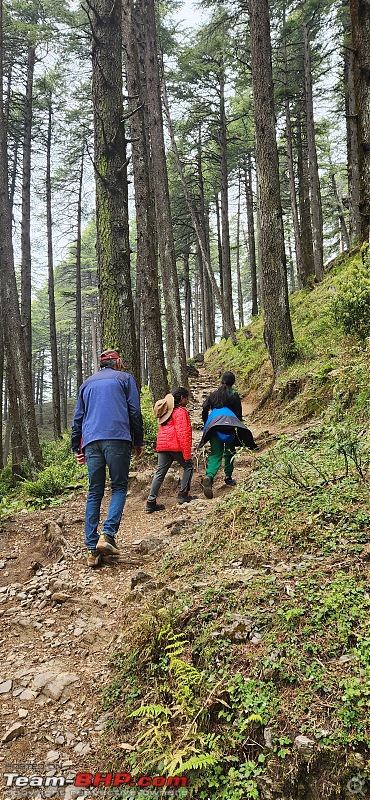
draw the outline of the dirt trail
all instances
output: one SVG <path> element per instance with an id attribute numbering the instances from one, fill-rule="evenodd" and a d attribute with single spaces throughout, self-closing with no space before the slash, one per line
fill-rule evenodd
<path id="1" fill-rule="evenodd" d="M 102 732 L 110 716 L 100 710 L 101 691 L 109 685 L 111 677 L 107 658 L 124 636 L 126 620 L 133 617 L 144 597 L 159 596 L 166 604 L 176 595 L 176 553 L 181 543 L 196 535 L 195 528 L 210 512 L 217 499 L 231 490 L 223 484 L 223 474 L 215 479 L 215 499 L 209 502 L 203 497 L 202 484 L 205 468 L 204 455 L 195 451 L 197 467 L 191 490 L 200 498 L 186 506 L 177 506 L 177 470 L 170 470 L 159 497 L 166 507 L 164 513 L 149 515 L 145 514 L 145 501 L 154 468 L 132 470 L 128 498 L 118 537 L 120 557 L 106 562 L 100 569 L 88 570 L 83 539 L 85 495 L 79 495 L 59 508 L 32 513 L 21 513 L 8 520 L 1 529 L 0 584 L 0 741 L 0 800 L 16 797 L 32 800 L 49 797 L 66 800 L 71 798 L 96 796 L 96 792 L 85 792 L 73 786 L 48 788 L 21 788 L 7 787 L 4 773 L 71 778 L 81 771 L 94 772 L 105 767 L 97 759 Z M 194 400 L 190 408 L 194 432 L 195 448 L 201 434 L 201 402 L 214 386 L 202 368 L 199 377 L 193 383 Z M 163 554 L 172 554 L 174 566 L 172 585 L 163 585 L 158 578 L 158 564 Z M 234 475 L 238 483 L 250 470 L 251 458 L 246 458 L 237 463 Z M 103 515 L 109 502 L 108 489 L 103 502 Z M 52 539 L 47 543 L 45 530 L 52 532 Z M 254 435 L 263 433 L 250 425 Z M 141 571 L 152 577 L 145 580 Z M 244 411 L 252 411 L 250 404 Z"/>

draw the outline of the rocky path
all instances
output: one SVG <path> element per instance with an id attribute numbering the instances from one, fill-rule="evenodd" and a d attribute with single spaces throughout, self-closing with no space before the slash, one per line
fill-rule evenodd
<path id="1" fill-rule="evenodd" d="M 191 490 L 200 497 L 184 508 L 177 505 L 177 470 L 170 470 L 160 495 L 167 508 L 162 514 L 146 515 L 145 502 L 153 468 L 131 472 L 129 494 L 118 538 L 120 557 L 104 563 L 100 569 L 88 570 L 83 539 L 84 495 L 79 495 L 56 510 L 19 514 L 6 521 L 1 529 L 0 584 L 0 800 L 18 797 L 29 800 L 51 797 L 63 799 L 102 796 L 102 790 L 85 791 L 73 785 L 76 773 L 105 771 L 98 760 L 101 737 L 110 713 L 101 713 L 101 691 L 110 684 L 109 655 L 124 637 L 125 623 L 139 609 L 144 597 L 155 596 L 167 604 L 176 594 L 176 556 L 180 543 L 197 536 L 196 526 L 204 520 L 219 497 L 231 490 L 223 484 L 222 474 L 215 480 L 215 500 L 206 501 L 201 491 L 205 465 L 203 453 L 196 455 L 197 468 Z M 195 444 L 199 441 L 201 426 L 201 401 L 215 386 L 202 371 L 193 388 L 194 398 L 191 409 Z M 163 554 L 170 554 L 174 565 L 172 582 L 169 586 L 160 579 L 159 564 Z M 246 458 L 237 464 L 234 475 L 238 481 L 251 469 L 252 459 Z M 103 506 L 103 514 L 109 501 L 108 489 Z M 32 775 L 37 777 L 30 786 L 29 779 Z"/>

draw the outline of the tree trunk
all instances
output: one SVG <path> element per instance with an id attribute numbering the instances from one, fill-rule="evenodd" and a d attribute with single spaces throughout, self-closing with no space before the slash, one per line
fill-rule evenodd
<path id="1" fill-rule="evenodd" d="M 209 256 L 205 248 L 203 240 L 201 227 L 198 218 L 196 209 L 188 187 L 183 168 L 180 160 L 169 111 L 166 88 L 163 84 L 163 102 L 169 129 L 173 153 L 175 162 L 188 207 L 203 262 L 208 274 L 214 295 L 221 311 L 223 327 L 226 336 L 230 337 L 233 344 L 236 344 L 235 329 L 235 324 L 230 312 L 230 307 L 224 300 L 223 295 L 218 286 L 211 265 Z"/>
<path id="2" fill-rule="evenodd" d="M 94 368 L 94 372 L 98 372 L 99 368 L 98 351 L 97 343 L 96 328 L 94 313 L 90 311 L 91 338 L 92 346 L 92 355 Z"/>
<path id="3" fill-rule="evenodd" d="M 292 241 L 290 235 L 288 239 L 289 255 L 289 266 L 290 288 L 290 293 L 294 293 L 296 289 L 295 284 L 294 264 L 293 255 Z"/>
<path id="4" fill-rule="evenodd" d="M 0 291 L 0 471 L 3 464 L 3 394 L 4 372 L 4 342 L 3 329 L 2 318 L 1 295 Z"/>
<path id="5" fill-rule="evenodd" d="M 165 286 L 164 299 L 166 323 L 166 353 L 171 375 L 172 385 L 188 386 L 188 381 L 181 313 L 175 251 L 169 193 L 163 125 L 160 76 L 158 58 L 154 0 L 141 0 L 141 9 L 145 48 L 145 75 L 147 90 L 147 98 L 148 123 L 151 147 L 151 160 L 155 200 L 158 246 L 163 286 Z"/>
<path id="6" fill-rule="evenodd" d="M 193 310 L 193 348 L 194 356 L 201 352 L 200 343 L 199 316 L 199 278 L 198 274 L 199 264 L 198 259 L 194 277 L 194 290 L 193 295 L 194 299 Z"/>
<path id="7" fill-rule="evenodd" d="M 359 209 L 361 224 L 361 240 L 369 242 L 370 236 L 370 4 L 369 0 L 350 0 L 350 8 L 352 39 L 355 54 L 354 63 L 354 87 L 356 100 L 360 187 Z"/>
<path id="8" fill-rule="evenodd" d="M 251 312 L 252 317 L 257 316 L 259 312 L 258 307 L 257 265 L 256 260 L 255 232 L 254 223 L 253 197 L 252 178 L 252 164 L 250 152 L 247 152 L 246 159 L 247 164 L 244 172 L 245 194 L 247 214 L 248 238 L 248 247 L 249 265 L 251 277 L 251 299 L 252 303 Z"/>
<path id="9" fill-rule="evenodd" d="M 300 114 L 298 112 L 297 121 L 297 157 L 298 179 L 298 198 L 300 222 L 303 266 L 302 275 L 298 274 L 298 279 L 300 288 L 306 285 L 308 277 L 314 275 L 314 263 L 312 233 L 309 190 L 307 150 L 306 141 L 303 141 L 302 133 L 304 132 L 306 126 L 302 122 Z"/>
<path id="10" fill-rule="evenodd" d="M 40 372 L 40 376 L 39 399 L 39 423 L 41 427 L 43 424 L 43 412 L 44 390 L 44 372 L 45 354 L 44 349 L 40 356 L 40 367 L 39 365 Z"/>
<path id="11" fill-rule="evenodd" d="M 324 277 L 323 254 L 323 224 L 321 194 L 320 188 L 316 147 L 313 110 L 312 81 L 311 55 L 310 51 L 309 30 L 308 23 L 304 23 L 303 27 L 304 43 L 304 55 L 305 97 L 306 106 L 307 128 L 307 135 L 309 170 L 312 226 L 314 267 L 316 279 L 320 281 Z"/>
<path id="12" fill-rule="evenodd" d="M 185 341 L 186 359 L 190 358 L 191 346 L 190 336 L 191 308 L 191 287 L 189 273 L 189 268 L 190 250 L 186 249 L 184 253 L 184 308 L 185 330 Z"/>
<path id="13" fill-rule="evenodd" d="M 76 250 L 76 385 L 77 391 L 83 382 L 82 359 L 82 299 L 81 276 L 81 251 L 82 229 L 82 193 L 83 181 L 84 159 L 84 146 L 82 150 L 79 178 L 79 186 L 77 212 L 77 227 Z"/>
<path id="14" fill-rule="evenodd" d="M 51 170 L 52 119 L 52 105 L 50 99 L 48 109 L 48 122 L 47 141 L 46 164 L 46 215 L 47 237 L 48 267 L 48 282 L 49 316 L 50 342 L 52 377 L 52 396 L 53 418 L 53 430 L 55 439 L 61 437 L 61 419 L 59 378 L 57 348 L 56 317 L 55 312 L 54 278 L 53 259 L 52 220 Z"/>
<path id="15" fill-rule="evenodd" d="M 97 249 L 101 336 L 103 348 L 116 348 L 121 354 L 127 369 L 133 374 L 138 385 L 140 381 L 139 363 L 136 339 L 130 268 L 127 162 L 122 93 L 122 10 L 120 0 L 92 0 L 89 4 L 89 15 L 93 38 L 92 53 L 92 77 L 94 124 L 94 137 L 97 234 Z"/>
<path id="16" fill-rule="evenodd" d="M 213 345 L 214 341 L 213 299 L 211 286 L 207 270 L 203 262 L 200 266 L 200 272 L 202 296 L 202 314 L 203 332 L 204 350 L 208 349 Z M 208 207 L 205 200 L 202 161 L 202 137 L 201 126 L 200 124 L 198 130 L 197 153 L 197 168 L 199 191 L 199 212 L 198 216 L 199 228 L 202 236 L 203 246 L 206 253 L 208 261 L 210 262 L 209 225 L 209 220 Z"/>
<path id="17" fill-rule="evenodd" d="M 22 463 L 25 453 L 23 445 L 21 417 L 17 394 L 16 380 L 14 366 L 11 361 L 7 366 L 7 378 L 9 401 L 9 413 L 11 425 L 11 442 L 12 464 L 12 474 L 14 483 L 24 476 L 23 464 Z"/>
<path id="18" fill-rule="evenodd" d="M 349 204 L 349 235 L 351 247 L 361 242 L 360 189 L 359 152 L 356 99 L 354 76 L 354 67 L 355 55 L 353 47 L 348 3 L 344 3 L 342 9 L 343 30 L 346 43 L 344 54 L 344 79 L 345 101 L 347 148 L 348 182 Z"/>
<path id="19" fill-rule="evenodd" d="M 290 106 L 288 91 L 288 69 L 287 52 L 285 28 L 285 7 L 284 10 L 283 22 L 284 28 L 283 47 L 284 59 L 284 79 L 285 101 L 286 137 L 290 201 L 292 213 L 297 270 L 300 285 L 303 287 L 307 284 L 307 276 L 305 272 L 300 229 L 296 189 L 295 182 L 293 154 L 293 142 Z"/>
<path id="20" fill-rule="evenodd" d="M 32 346 L 31 309 L 31 241 L 30 232 L 31 198 L 30 186 L 31 180 L 31 148 L 33 85 L 35 61 L 35 48 L 32 44 L 28 46 L 26 91 L 24 105 L 23 152 L 22 175 L 22 204 L 21 227 L 21 313 L 26 355 L 28 366 L 31 374 Z"/>
<path id="21" fill-rule="evenodd" d="M 221 189 L 220 193 L 221 205 L 221 245 L 222 255 L 223 297 L 225 303 L 229 309 L 229 317 L 233 330 L 235 330 L 235 325 L 233 308 L 232 284 L 230 250 L 228 185 L 227 139 L 227 126 L 225 110 L 225 74 L 222 66 L 220 80 L 220 127 L 219 131 L 221 172 L 220 177 Z"/>
<path id="22" fill-rule="evenodd" d="M 140 307 L 145 321 L 145 331 L 146 353 L 149 371 L 151 389 L 154 400 L 164 397 L 169 390 L 164 357 L 158 285 L 158 265 L 156 247 L 156 223 L 153 190 L 150 181 L 150 156 L 148 152 L 143 90 L 140 79 L 140 69 L 137 42 L 141 34 L 139 25 L 135 23 L 135 17 L 132 0 L 123 0 L 123 38 L 127 88 L 129 96 L 128 105 L 130 116 L 130 127 L 135 196 L 137 244 L 137 265 L 141 297 Z"/>
<path id="23" fill-rule="evenodd" d="M 338 214 L 340 237 L 343 244 L 344 249 L 350 249 L 350 242 L 346 224 L 345 220 L 343 204 L 341 199 L 339 193 L 335 177 L 335 172 L 334 168 L 332 164 L 330 164 L 330 176 L 332 187 L 334 197 L 336 202 Z"/>
<path id="24" fill-rule="evenodd" d="M 241 240 L 240 232 L 241 216 L 241 176 L 239 171 L 238 190 L 237 222 L 236 258 L 237 285 L 238 307 L 238 316 L 239 328 L 244 327 L 244 321 L 243 298 L 241 276 L 240 258 Z"/>
<path id="25" fill-rule="evenodd" d="M 221 221 L 220 203 L 219 202 L 218 194 L 216 193 L 214 198 L 215 206 L 216 221 L 217 235 L 217 246 L 218 258 L 220 281 L 220 287 L 222 295 L 224 297 L 223 278 L 223 269 L 222 246 Z"/>
<path id="26" fill-rule="evenodd" d="M 275 118 L 272 73 L 269 10 L 267 0 L 250 0 L 250 27 L 252 62 L 252 77 L 256 134 L 256 154 L 260 234 L 262 286 L 265 321 L 265 340 L 275 374 L 293 359 L 294 343 L 289 310 L 286 268 L 286 261 L 280 192 L 278 156 L 275 132 Z"/>
<path id="27" fill-rule="evenodd" d="M 0 255 L 1 271 L 0 284 L 2 308 L 7 309 L 3 317 L 5 347 L 7 356 L 7 364 L 11 361 L 14 369 L 14 376 L 15 388 L 20 413 L 24 448 L 31 473 L 35 474 L 42 461 L 41 451 L 38 438 L 31 380 L 25 351 L 14 266 L 14 260 L 12 240 L 12 227 L 11 212 L 8 193 L 8 176 L 7 143 L 2 94 L 0 94 Z M 0 87 L 3 83 L 2 0 L 0 0 Z"/>

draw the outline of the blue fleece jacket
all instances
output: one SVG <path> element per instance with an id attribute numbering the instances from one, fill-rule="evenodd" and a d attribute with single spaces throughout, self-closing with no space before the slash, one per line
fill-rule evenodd
<path id="1" fill-rule="evenodd" d="M 143 428 L 139 394 L 133 376 L 128 373 L 117 371 L 110 368 L 103 368 L 100 372 L 93 374 L 81 385 L 76 406 L 72 427 L 71 447 L 74 453 L 80 452 L 80 443 L 82 437 L 82 449 L 92 441 L 112 439 L 132 441 L 134 446 L 139 446 L 143 444 Z"/>

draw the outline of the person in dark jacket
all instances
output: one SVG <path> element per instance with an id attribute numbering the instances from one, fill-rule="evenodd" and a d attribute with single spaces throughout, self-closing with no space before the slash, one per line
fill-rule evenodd
<path id="1" fill-rule="evenodd" d="M 178 387 L 173 392 L 155 403 L 154 414 L 160 424 L 157 437 L 156 448 L 158 455 L 158 467 L 152 482 L 146 505 L 146 513 L 164 510 L 165 505 L 157 503 L 156 499 L 165 476 L 173 461 L 177 461 L 184 470 L 178 493 L 178 501 L 180 505 L 191 501 L 197 498 L 189 494 L 194 465 L 191 458 L 192 440 L 192 429 L 189 415 L 186 406 L 189 401 L 189 391 L 183 387 Z"/>
<path id="2" fill-rule="evenodd" d="M 119 554 L 116 542 L 116 536 L 120 523 L 126 499 L 131 451 L 139 458 L 143 452 L 143 427 L 139 394 L 133 376 L 125 371 L 122 361 L 116 350 L 108 349 L 100 355 L 100 372 L 93 374 L 80 386 L 72 427 L 71 447 L 78 464 L 87 463 L 89 485 L 85 518 L 85 541 L 88 551 L 88 566 L 94 567 L 99 565 L 102 554 Z M 107 465 L 113 490 L 107 517 L 104 522 L 102 533 L 98 535 L 101 502 L 104 494 Z"/>
<path id="3" fill-rule="evenodd" d="M 224 457 L 225 484 L 229 486 L 235 486 L 236 482 L 232 476 L 234 466 L 235 446 L 244 444 L 252 449 L 257 448 L 250 430 L 242 423 L 242 408 L 239 394 L 232 388 L 235 382 L 235 375 L 231 372 L 226 372 L 222 375 L 220 387 L 209 395 L 203 403 L 202 418 L 205 425 L 199 448 L 209 441 L 211 449 L 207 464 L 206 475 L 203 484 L 204 495 L 210 500 L 213 496 L 213 482 Z"/>

